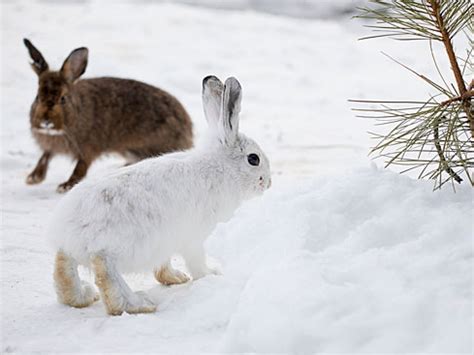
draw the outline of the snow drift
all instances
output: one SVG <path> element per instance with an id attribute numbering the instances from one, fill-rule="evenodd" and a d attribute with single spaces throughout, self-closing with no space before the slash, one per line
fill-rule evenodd
<path id="1" fill-rule="evenodd" d="M 218 228 L 210 242 L 211 250 L 226 262 L 226 278 L 240 280 L 239 298 L 235 311 L 230 317 L 223 348 L 230 351 L 255 352 L 432 352 L 461 352 L 470 350 L 472 337 L 471 311 L 472 299 L 472 196 L 469 187 L 454 194 L 450 191 L 433 193 L 431 183 L 421 183 L 389 173 L 374 171 L 360 171 L 344 177 L 314 180 L 280 189 L 276 188 L 262 199 L 243 208 L 231 222 Z"/>
<path id="2" fill-rule="evenodd" d="M 73 309 L 56 303 L 49 275 L 53 254 L 42 255 L 38 265 L 44 272 L 36 275 L 40 284 L 26 280 L 22 288 L 28 289 L 37 284 L 33 303 L 20 302 L 31 297 L 23 295 L 6 303 L 22 303 L 21 313 L 18 306 L 4 310 L 3 351 L 135 351 L 304 352 L 470 352 L 472 344 L 472 193 L 468 187 L 459 189 L 457 193 L 448 190 L 433 193 L 431 182 L 418 182 L 392 173 L 366 169 L 335 178 L 279 181 L 263 197 L 245 203 L 228 223 L 219 225 L 206 244 L 210 255 L 219 260 L 224 272 L 222 276 L 210 276 L 189 284 L 171 287 L 157 285 L 150 275 L 128 275 L 127 280 L 134 289 L 145 289 L 159 305 L 156 314 L 107 318 L 100 302 L 84 310 Z M 91 281 L 92 274 L 83 271 L 82 277 Z M 7 289 L 3 296 L 12 297 Z"/>

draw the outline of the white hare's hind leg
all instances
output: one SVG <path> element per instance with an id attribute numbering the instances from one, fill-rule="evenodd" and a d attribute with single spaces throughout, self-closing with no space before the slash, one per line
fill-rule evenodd
<path id="1" fill-rule="evenodd" d="M 151 313 L 156 311 L 156 306 L 147 296 L 144 292 L 133 292 L 122 277 L 118 272 L 113 262 L 107 257 L 103 255 L 95 255 L 92 259 L 92 264 L 95 275 L 95 282 L 99 289 L 108 314 L 113 315 L 121 315 L 124 311 L 131 314 L 138 313 Z"/>
<path id="2" fill-rule="evenodd" d="M 156 280 L 162 284 L 167 286 L 177 284 L 187 283 L 190 279 L 186 274 L 178 270 L 174 269 L 169 261 L 154 272 Z"/>
<path id="3" fill-rule="evenodd" d="M 58 299 L 59 302 L 73 307 L 80 308 L 87 307 L 99 299 L 98 293 L 94 290 L 92 286 L 85 282 L 80 280 L 77 269 L 77 264 L 75 260 L 67 255 L 63 251 L 58 251 L 56 256 L 54 273 L 55 287 Z"/>

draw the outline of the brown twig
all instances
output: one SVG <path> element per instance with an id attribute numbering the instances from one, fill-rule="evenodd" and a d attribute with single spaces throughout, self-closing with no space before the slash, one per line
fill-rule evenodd
<path id="1" fill-rule="evenodd" d="M 442 41 L 446 50 L 457 85 L 458 86 L 459 96 L 463 96 L 468 91 L 464 82 L 460 68 L 458 63 L 456 57 L 451 40 L 450 36 L 445 26 L 443 18 L 441 14 L 439 0 L 429 0 L 429 2 L 439 30 L 442 36 Z M 467 115 L 471 132 L 471 137 L 474 138 L 474 118 L 471 109 L 470 96 L 465 99 L 460 99 L 463 103 L 463 108 Z"/>
<path id="2" fill-rule="evenodd" d="M 440 103 L 441 106 L 446 106 L 454 102 L 461 101 L 474 97 L 474 90 L 470 89 L 471 90 L 467 91 L 462 95 L 446 100 Z"/>

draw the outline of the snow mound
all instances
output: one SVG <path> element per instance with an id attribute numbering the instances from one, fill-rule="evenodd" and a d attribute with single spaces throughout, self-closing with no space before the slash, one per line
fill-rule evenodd
<path id="1" fill-rule="evenodd" d="M 238 284 L 238 302 L 230 318 L 221 350 L 243 352 L 371 352 L 426 351 L 457 352 L 470 351 L 472 338 L 471 308 L 472 302 L 472 195 L 469 188 L 461 188 L 456 195 L 453 191 L 432 192 L 432 183 L 418 182 L 391 173 L 375 171 L 361 171 L 342 178 L 314 180 L 280 189 L 276 188 L 261 199 L 253 201 L 242 208 L 232 221 L 218 227 L 209 243 L 211 252 L 225 262 L 225 278 Z"/>
<path id="2" fill-rule="evenodd" d="M 10 239 L 4 249 L 10 272 L 3 274 L 6 284 L 16 287 L 3 287 L 2 352 L 171 352 L 273 352 L 302 353 L 325 352 L 470 352 L 472 348 L 472 189 L 462 185 L 455 194 L 449 189 L 432 193 L 432 183 L 415 181 L 393 173 L 365 169 L 334 178 L 289 179 L 275 178 L 275 185 L 262 197 L 245 203 L 228 223 L 219 225 L 208 240 L 207 251 L 222 264 L 223 276 L 207 276 L 195 282 L 171 287 L 158 286 L 151 273 L 125 276 L 133 290 L 146 290 L 159 307 L 155 314 L 108 317 L 101 302 L 80 310 L 57 304 L 51 278 L 54 255 L 33 230 L 21 240 L 38 241 L 31 247 L 19 247 Z M 93 283 L 91 273 L 81 270 L 81 278 Z"/>

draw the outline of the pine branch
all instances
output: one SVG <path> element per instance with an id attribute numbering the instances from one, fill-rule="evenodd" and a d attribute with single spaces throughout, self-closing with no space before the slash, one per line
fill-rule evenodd
<path id="1" fill-rule="evenodd" d="M 463 94 L 447 100 L 442 102 L 441 104 L 444 106 L 444 105 L 448 105 L 454 102 L 467 100 L 468 99 L 472 98 L 474 95 L 474 90 L 470 88 L 469 91 L 467 91 Z"/>
<path id="2" fill-rule="evenodd" d="M 420 169 L 419 178 L 428 178 L 436 181 L 435 187 L 439 188 L 449 181 L 462 182 L 461 173 L 474 186 L 474 177 L 470 173 L 474 166 L 474 122 L 472 100 L 474 93 L 474 79 L 467 86 L 463 77 L 467 68 L 472 69 L 472 48 L 466 51 L 467 56 L 465 60 L 456 56 L 452 43 L 453 37 L 464 30 L 470 44 L 474 43 L 472 38 L 473 22 L 473 5 L 470 0 L 371 0 L 374 8 L 363 8 L 358 18 L 375 20 L 374 24 L 367 25 L 378 33 L 361 39 L 387 37 L 399 40 L 429 40 L 429 47 L 433 63 L 442 81 L 443 86 L 437 83 L 384 53 L 388 57 L 434 88 L 439 93 L 424 101 L 407 100 L 402 101 L 364 100 L 349 100 L 358 104 L 369 105 L 378 104 L 378 108 L 353 108 L 358 113 L 357 117 L 368 117 L 375 118 L 378 126 L 391 126 L 391 130 L 386 134 L 370 133 L 378 142 L 371 150 L 371 154 L 375 153 L 386 160 L 386 166 L 394 165 L 409 166 L 403 172 Z M 456 85 L 449 83 L 439 68 L 432 46 L 433 41 L 440 42 L 444 47 L 450 63 Z"/>
<path id="3" fill-rule="evenodd" d="M 436 148 L 436 150 L 440 160 L 440 163 L 445 171 L 457 182 L 460 183 L 464 180 L 456 173 L 455 173 L 448 163 L 444 154 L 444 149 L 441 147 L 439 135 L 439 123 L 438 118 L 435 122 L 433 129 L 434 140 L 434 144 Z"/>

